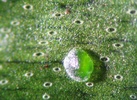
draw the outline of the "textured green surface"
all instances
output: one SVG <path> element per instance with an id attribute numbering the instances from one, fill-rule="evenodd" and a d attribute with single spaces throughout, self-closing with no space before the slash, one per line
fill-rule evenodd
<path id="1" fill-rule="evenodd" d="M 43 95 L 48 94 L 51 100 L 120 100 L 131 100 L 132 98 L 137 96 L 137 50 L 137 14 L 136 12 L 137 8 L 137 4 L 136 0 L 67 0 L 8 0 L 5 3 L 4 0 L 0 0 L 0 100 L 39 100 L 43 99 Z M 86 82 L 76 82 L 70 79 L 66 74 L 63 66 L 62 61 L 69 50 L 75 47 L 78 47 L 95 52 L 95 54 L 93 53 L 96 64 L 94 65 L 94 69 L 91 80 L 88 82 L 93 82 L 95 86 L 91 87 L 86 86 Z M 108 57 L 110 60 L 107 62 L 103 62 L 105 66 L 101 66 L 100 57 Z M 54 84 L 50 87 L 45 87 L 42 85 L 46 82 L 51 82 Z M 24 5 L 28 5 L 32 5 L 32 9 L 27 10 L 23 8 Z M 65 14 L 66 10 L 66 6 L 71 8 L 69 14 Z M 115 79 L 118 74 L 124 77 L 120 79 Z M 56 67 L 60 68 L 62 70 L 56 71 L 52 69 Z M 119 43 L 124 46 L 115 46 L 114 43 Z"/>

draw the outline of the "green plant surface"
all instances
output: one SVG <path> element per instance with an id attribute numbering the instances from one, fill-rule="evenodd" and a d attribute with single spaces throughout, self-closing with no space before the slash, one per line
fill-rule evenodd
<path id="1" fill-rule="evenodd" d="M 137 4 L 136 0 L 0 0 L 0 100 L 41 100 L 45 99 L 54 100 L 136 100 L 137 98 L 137 51 Z M 63 65 L 63 61 L 67 53 L 74 48 L 83 48 L 93 59 L 94 64 L 94 69 L 91 75 L 91 79 L 85 82 L 77 82 L 71 79 L 67 74 Z M 51 82 L 53 86 L 45 87 L 44 85 L 45 82 Z"/>

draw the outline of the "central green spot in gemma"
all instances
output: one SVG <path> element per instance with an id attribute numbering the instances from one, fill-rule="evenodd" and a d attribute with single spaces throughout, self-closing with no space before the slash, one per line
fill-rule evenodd
<path id="1" fill-rule="evenodd" d="M 91 58 L 87 52 L 81 49 L 77 49 L 75 48 L 73 49 L 69 52 L 65 58 L 63 64 L 64 62 L 64 66 L 67 73 L 69 77 L 76 81 L 82 82 L 86 81 L 90 78 L 91 74 L 93 71 L 94 67 L 92 58 Z"/>

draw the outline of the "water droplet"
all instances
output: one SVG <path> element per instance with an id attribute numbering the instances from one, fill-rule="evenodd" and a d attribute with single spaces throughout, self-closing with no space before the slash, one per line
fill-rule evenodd
<path id="1" fill-rule="evenodd" d="M 76 81 L 81 82 L 87 81 L 90 77 L 91 73 L 92 73 L 94 68 L 92 59 L 88 54 L 87 52 L 81 49 L 78 49 L 74 48 L 70 51 L 69 52 L 65 58 L 63 62 L 65 69 L 67 73 L 70 78 Z"/>

